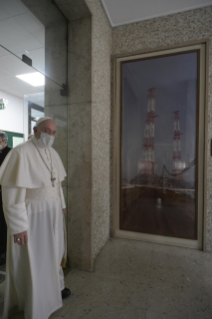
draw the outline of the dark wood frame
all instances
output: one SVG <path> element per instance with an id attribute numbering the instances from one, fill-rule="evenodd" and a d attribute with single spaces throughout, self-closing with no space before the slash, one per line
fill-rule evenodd
<path id="1" fill-rule="evenodd" d="M 137 59 L 133 59 L 133 56 L 129 56 L 129 59 L 124 61 L 120 62 L 120 133 L 119 131 L 120 137 L 120 146 L 119 150 L 120 154 L 119 172 L 120 176 L 119 183 L 119 215 L 120 217 L 122 207 L 122 203 L 121 198 L 122 194 L 121 189 L 122 191 L 122 155 L 121 157 L 122 151 L 122 112 L 123 106 L 122 108 L 123 102 L 123 83 L 122 68 L 123 64 L 131 62 L 136 62 L 140 61 L 156 59 L 161 58 L 172 56 L 181 55 L 197 52 L 197 91 L 196 102 L 197 100 L 196 109 L 196 158 L 195 181 L 195 194 L 198 194 L 198 163 L 199 141 L 198 137 L 199 135 L 199 106 L 200 84 L 200 49 L 195 49 L 193 50 L 187 50 L 179 52 L 163 54 L 164 55 L 157 55 L 150 57 L 139 58 Z M 186 237 L 178 236 L 172 234 L 156 233 L 152 233 L 141 231 L 144 233 L 163 236 L 180 238 L 196 240 L 198 239 L 198 196 L 196 196 L 195 201 L 195 238 Z M 119 221 L 119 228 L 120 226 L 120 219 Z M 157 52 L 160 53 L 160 51 Z M 131 230 L 126 230 L 129 231 Z"/>

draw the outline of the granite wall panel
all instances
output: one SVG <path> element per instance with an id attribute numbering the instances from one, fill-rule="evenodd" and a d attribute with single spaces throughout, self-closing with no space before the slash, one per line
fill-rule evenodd
<path id="1" fill-rule="evenodd" d="M 75 20 L 69 22 L 69 47 L 68 52 L 69 70 L 68 75 L 69 95 L 68 118 L 69 123 L 68 128 L 68 205 L 69 209 L 68 216 L 68 256 L 70 266 L 86 270 L 92 270 L 93 264 L 92 235 L 92 187 L 91 144 L 91 127 L 92 123 L 91 116 L 92 111 L 91 100 L 91 16 L 84 18 Z"/>
<path id="2" fill-rule="evenodd" d="M 111 28 L 99 0 L 85 0 L 86 3 L 92 14 L 92 207 L 93 229 L 93 258 L 95 258 L 108 239 L 109 238 L 110 220 L 110 125 L 111 91 Z"/>

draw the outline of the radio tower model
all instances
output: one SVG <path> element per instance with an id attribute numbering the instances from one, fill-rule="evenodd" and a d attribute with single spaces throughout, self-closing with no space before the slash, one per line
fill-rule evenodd
<path id="1" fill-rule="evenodd" d="M 173 146 L 173 167 L 172 174 L 176 174 L 176 176 L 173 176 L 177 179 L 183 179 L 182 172 L 183 167 L 182 163 L 181 154 L 181 146 L 180 135 L 182 135 L 182 133 L 180 131 L 179 116 L 179 112 L 181 111 L 176 111 L 172 113 L 176 114 L 174 116 L 174 136 L 173 141 L 174 139 Z"/>
<path id="2" fill-rule="evenodd" d="M 153 175 L 154 175 L 154 120 L 157 116 L 155 113 L 155 100 L 154 96 L 155 88 L 152 88 L 148 89 L 149 94 L 148 97 L 147 113 L 145 123 L 144 135 L 142 152 L 142 156 L 140 164 L 140 174 Z"/>

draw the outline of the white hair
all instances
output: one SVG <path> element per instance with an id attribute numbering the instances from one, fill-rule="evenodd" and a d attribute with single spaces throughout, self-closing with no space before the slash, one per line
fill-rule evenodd
<path id="1" fill-rule="evenodd" d="M 8 137 L 6 133 L 2 131 L 0 131 L 0 138 L 2 139 L 3 143 L 4 141 L 8 141 Z"/>

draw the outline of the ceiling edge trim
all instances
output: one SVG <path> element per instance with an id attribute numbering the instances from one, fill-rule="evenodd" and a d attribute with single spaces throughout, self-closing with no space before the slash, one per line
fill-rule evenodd
<path id="1" fill-rule="evenodd" d="M 111 18 L 108 10 L 104 2 L 104 0 L 101 0 L 101 3 L 104 11 L 110 23 L 111 27 L 115 27 L 116 26 L 113 22 Z"/>
<path id="2" fill-rule="evenodd" d="M 2 92 L 13 96 L 22 100 L 24 100 L 24 96 L 23 98 L 22 95 L 18 93 L 13 93 L 12 91 L 12 93 L 8 91 L 5 91 L 5 89 L 0 89 L 0 92 Z"/>
<path id="3" fill-rule="evenodd" d="M 212 6 L 212 4 L 204 4 L 206 5 L 201 5 L 195 6 L 191 8 L 180 10 L 172 11 L 164 14 L 158 15 L 154 15 L 143 19 L 139 19 L 128 21 L 130 22 L 114 24 L 111 22 L 111 26 L 114 28 L 122 26 L 139 22 L 141 22 L 157 18 L 164 17 L 166 16 L 175 14 L 190 11 L 206 7 L 208 7 Z M 109 14 L 107 10 L 105 8 L 106 14 Z M 111 17 L 108 17 L 109 21 L 112 21 L 110 18 Z M 100 0 L 102 1 L 104 0 Z M 103 5 L 104 7 L 104 4 Z"/>

